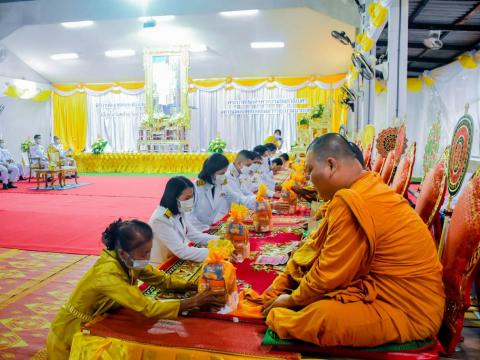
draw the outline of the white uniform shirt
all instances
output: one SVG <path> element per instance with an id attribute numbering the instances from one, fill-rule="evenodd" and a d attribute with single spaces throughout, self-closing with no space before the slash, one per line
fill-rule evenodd
<path id="1" fill-rule="evenodd" d="M 149 220 L 149 224 L 152 228 L 153 232 L 153 241 L 150 259 L 150 262 L 155 265 L 159 265 L 173 255 L 181 259 L 202 262 L 208 255 L 208 249 L 187 246 L 190 242 L 201 245 L 207 246 L 209 240 L 218 238 L 216 236 L 205 234 L 198 231 L 190 222 L 187 217 L 181 214 L 175 215 L 171 214 L 166 208 L 159 206 L 154 212 Z"/>
<path id="2" fill-rule="evenodd" d="M 255 196 L 250 186 L 243 186 L 242 182 L 244 183 L 249 181 L 237 170 L 233 163 L 228 166 L 226 175 L 228 184 L 232 190 L 242 196 L 241 202 L 246 206 L 251 209 L 255 209 L 255 203 L 256 201 Z"/>
<path id="3" fill-rule="evenodd" d="M 235 202 L 249 206 L 249 197 L 246 197 L 242 194 L 233 190 L 227 180 L 223 185 L 217 186 L 212 185 L 201 180 L 197 180 L 195 188 L 195 204 L 192 212 L 189 217 L 192 224 L 202 231 L 206 230 L 213 224 L 229 213 L 231 204 Z M 212 188 L 215 187 L 214 195 L 212 195 Z"/>
<path id="4" fill-rule="evenodd" d="M 59 144 L 52 143 L 52 146 L 56 148 L 57 149 L 59 153 L 61 158 L 65 158 L 66 156 L 66 151 L 65 151 L 63 146 L 60 142 Z"/>
<path id="5" fill-rule="evenodd" d="M 0 149 L 0 163 L 3 162 L 5 163 L 9 161 L 13 161 L 14 160 L 10 152 L 6 149 Z"/>
<path id="6" fill-rule="evenodd" d="M 30 146 L 29 151 L 31 155 L 32 158 L 39 158 L 43 160 L 48 160 L 45 154 L 43 146 L 41 145 L 33 144 L 35 145 Z"/>
<path id="7" fill-rule="evenodd" d="M 268 159 L 264 158 L 266 159 L 262 159 L 262 164 L 260 168 L 261 175 L 260 177 L 260 181 L 265 184 L 270 192 L 274 192 L 275 190 L 275 181 L 273 176 L 273 172 L 271 171 L 270 166 L 268 162 Z"/>

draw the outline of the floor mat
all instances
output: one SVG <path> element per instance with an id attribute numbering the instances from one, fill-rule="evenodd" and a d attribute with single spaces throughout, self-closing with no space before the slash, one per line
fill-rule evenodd
<path id="1" fill-rule="evenodd" d="M 2 281 L 0 291 L 0 344 L 0 359 L 46 359 L 45 345 L 50 323 L 73 289 L 79 279 L 96 260 L 95 256 L 87 256 L 19 251 L 0 249 L 0 261 Z M 6 286 L 5 281 L 12 281 Z M 6 273 L 9 278 L 3 279 Z"/>

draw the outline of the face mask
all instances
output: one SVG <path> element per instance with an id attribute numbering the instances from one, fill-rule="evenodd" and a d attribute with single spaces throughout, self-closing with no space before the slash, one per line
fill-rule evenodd
<path id="1" fill-rule="evenodd" d="M 4 149 L 5 145 L 2 143 L 0 143 L 0 149 Z"/>
<path id="2" fill-rule="evenodd" d="M 248 175 L 250 173 L 252 165 L 248 166 L 244 166 L 241 170 L 241 174 Z"/>
<path id="3" fill-rule="evenodd" d="M 132 259 L 130 255 L 128 254 L 127 253 L 128 259 L 129 260 L 124 260 L 122 259 L 126 266 L 131 269 L 136 270 L 141 270 L 145 268 L 149 263 L 149 260 L 140 260 Z"/>
<path id="4" fill-rule="evenodd" d="M 250 172 L 254 173 L 257 172 L 258 168 L 259 170 L 259 164 L 255 163 L 253 163 L 250 167 L 250 169 L 249 167 Z"/>
<path id="5" fill-rule="evenodd" d="M 282 139 L 281 138 L 281 136 L 279 135 L 275 135 L 275 138 L 278 140 Z"/>
<path id="6" fill-rule="evenodd" d="M 214 183 L 216 186 L 220 186 L 224 184 L 226 179 L 226 177 L 223 173 L 223 175 L 217 174 L 214 178 Z"/>
<path id="7" fill-rule="evenodd" d="M 193 197 L 187 200 L 179 201 L 181 211 L 187 213 L 192 211 L 194 204 L 194 199 Z"/>

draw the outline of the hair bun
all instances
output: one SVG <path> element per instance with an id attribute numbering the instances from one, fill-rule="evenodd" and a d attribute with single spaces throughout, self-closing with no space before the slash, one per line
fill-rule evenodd
<path id="1" fill-rule="evenodd" d="M 119 218 L 119 219 L 111 223 L 105 230 L 102 234 L 102 242 L 104 243 L 108 250 L 114 250 L 117 239 L 117 235 L 120 228 L 123 222 L 121 218 Z"/>

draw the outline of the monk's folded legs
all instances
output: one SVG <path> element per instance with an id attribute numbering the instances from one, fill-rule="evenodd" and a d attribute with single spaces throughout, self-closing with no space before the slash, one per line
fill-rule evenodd
<path id="1" fill-rule="evenodd" d="M 294 338 L 320 345 L 331 346 L 341 345 L 348 346 L 375 346 L 391 342 L 404 342 L 413 340 L 411 327 L 407 316 L 397 309 L 377 300 L 373 303 L 354 302 L 345 304 L 334 300 L 320 300 L 298 311 L 282 308 L 273 308 L 267 318 L 267 324 L 272 329 L 282 338 Z"/>

